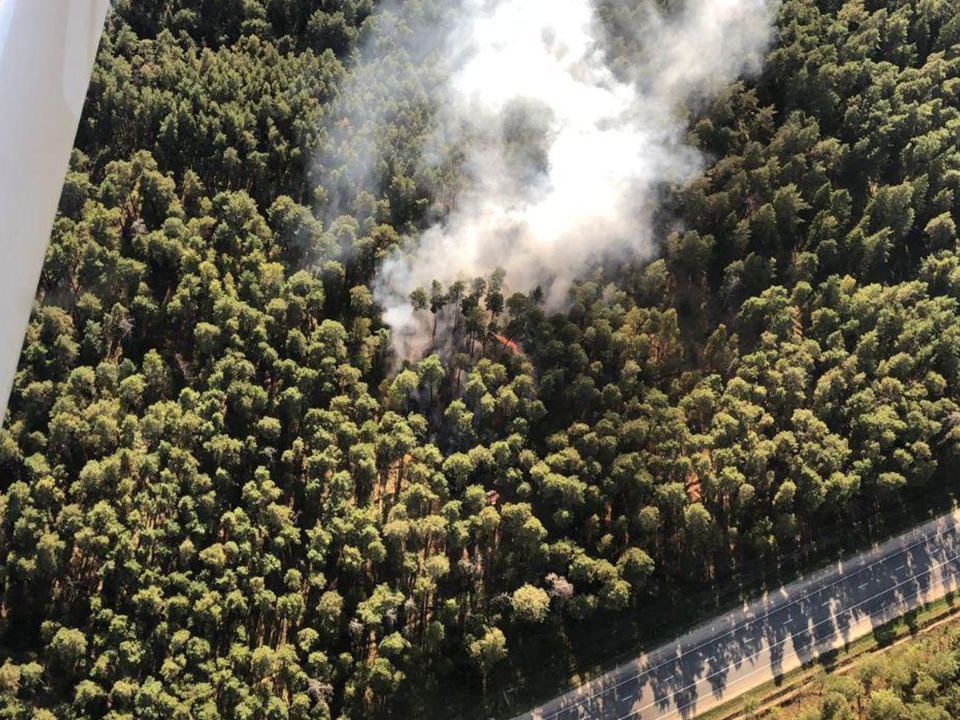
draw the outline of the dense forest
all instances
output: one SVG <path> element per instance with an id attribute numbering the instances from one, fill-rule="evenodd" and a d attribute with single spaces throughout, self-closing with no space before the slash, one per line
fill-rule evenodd
<path id="1" fill-rule="evenodd" d="M 658 259 L 595 269 L 575 287 L 565 313 L 546 312 L 540 292 L 514 293 L 501 273 L 417 291 L 411 300 L 452 335 L 445 349 L 407 363 L 396 357 L 371 289 L 380 260 L 412 242 L 453 179 L 417 164 L 429 123 L 403 44 L 404 23 L 368 52 L 410 91 L 370 92 L 368 117 L 342 89 L 376 18 L 374 0 L 115 0 L 102 42 L 0 442 L 0 690 L 3 718 L 445 718 L 451 710 L 431 699 L 443 687 L 492 703 L 490 686 L 515 676 L 513 649 L 527 637 L 575 635 L 585 622 L 634 614 L 788 551 L 955 480 L 960 448 L 960 5 L 953 0 L 783 0 L 776 39 L 760 76 L 737 84 L 689 119 L 690 140 L 713 159 L 709 169 L 665 200 Z M 957 677 L 956 648 L 866 699 L 869 707 L 913 707 Z M 858 715 L 838 687 L 821 717 L 952 718 L 959 710 L 951 689 L 942 711 Z M 639 16 L 639 1 L 601 3 L 619 54 L 634 52 L 622 29 Z M 371 182 L 351 171 L 358 136 L 388 147 Z M 444 0 L 405 0 L 406 13 L 443 14 Z"/>

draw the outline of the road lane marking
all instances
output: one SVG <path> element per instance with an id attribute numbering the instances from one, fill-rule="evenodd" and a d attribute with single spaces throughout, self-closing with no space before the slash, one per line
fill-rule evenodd
<path id="1" fill-rule="evenodd" d="M 836 598 L 830 598 L 824 603 L 816 608 L 814 609 L 822 609 L 826 608 L 830 606 L 835 602 Z M 904 563 L 890 570 L 891 574 L 899 572 L 903 568 L 907 567 L 905 563 Z M 860 585 L 857 589 L 864 589 L 869 584 L 869 580 Z"/>
<path id="2" fill-rule="evenodd" d="M 567 706 L 541 716 L 541 720 L 551 720 L 559 715 L 617 689 L 626 683 L 645 676 L 672 662 L 679 662 L 683 657 L 725 637 L 738 632 L 775 613 L 793 606 L 854 577 L 861 573 L 884 563 L 895 557 L 929 541 L 936 537 L 946 537 L 951 534 L 956 534 L 960 528 L 956 523 L 945 531 L 939 527 L 942 517 L 934 521 L 937 532 L 930 532 L 921 539 L 887 554 L 881 558 L 847 574 L 842 574 L 835 580 L 788 603 L 773 609 L 762 615 L 753 617 L 721 635 L 711 637 L 698 645 L 685 650 L 679 655 L 661 662 L 621 680 L 614 685 L 599 690 L 588 696 L 579 699 Z M 820 606 L 821 608 L 833 601 L 833 598 L 825 604 Z M 905 567 L 906 562 L 899 567 Z M 813 575 L 820 571 L 813 571 Z M 953 513 L 949 517 L 954 518 Z"/>
<path id="3" fill-rule="evenodd" d="M 912 576 L 906 580 L 884 591 L 841 611 L 838 615 L 819 622 L 810 627 L 810 631 L 818 625 L 829 620 L 833 620 L 859 606 L 895 589 L 899 586 L 951 563 L 960 558 L 960 553 L 950 559 L 921 573 Z M 618 719 L 625 720 L 679 693 L 693 688 L 714 676 L 736 666 L 737 663 L 733 663 L 710 674 L 685 687 L 674 691 L 663 699 L 651 703 Z M 728 687 L 739 683 L 757 672 L 770 668 L 773 664 L 772 662 L 762 667 L 757 668 L 735 680 Z M 693 700 L 668 712 L 677 713 L 682 711 L 697 701 Z M 946 581 L 960 575 L 960 568 L 951 576 L 942 578 L 942 583 L 946 588 Z M 771 650 L 787 641 L 788 637 L 770 645 L 765 649 Z M 919 595 L 920 589 L 900 600 L 904 602 Z M 743 659 L 738 663 L 742 663 L 760 654 L 765 651 L 761 650 Z M 886 607 L 882 607 L 866 615 L 871 618 L 876 614 L 887 609 Z M 669 715 L 661 715 L 655 720 L 661 720 Z M 799 660 L 799 654 L 795 649 L 793 653 Z"/>
<path id="4" fill-rule="evenodd" d="M 769 651 L 783 644 L 794 636 L 788 636 L 754 653 L 715 671 L 691 684 L 672 692 L 663 698 L 650 703 L 617 719 L 624 720 L 638 715 L 647 709 L 670 699 L 676 695 L 696 687 L 711 678 L 758 656 L 765 651 Z M 819 625 L 829 621 L 834 621 L 843 615 L 850 613 L 858 607 L 892 591 L 909 582 L 960 559 L 959 553 L 946 561 L 932 567 L 855 604 L 826 619 L 813 624 L 806 632 L 810 632 Z M 756 669 L 732 682 L 728 688 L 758 672 L 772 667 L 772 662 L 767 665 Z M 697 701 L 694 700 L 669 712 L 674 713 L 680 712 Z M 866 615 L 870 617 L 889 608 L 881 608 Z M 920 589 L 905 598 L 901 602 L 919 595 Z M 951 577 L 960 575 L 959 567 Z M 660 715 L 657 720 L 667 717 L 669 715 Z M 944 576 L 943 582 L 944 586 L 948 578 Z M 794 649 L 794 653 L 799 659 L 799 653 Z"/>
<path id="5" fill-rule="evenodd" d="M 666 715 L 659 716 L 652 720 L 664 720 L 672 714 L 677 714 L 681 713 L 689 707 L 697 702 L 697 700 L 693 700 L 677 707 Z M 773 664 L 772 662 L 764 666 L 753 670 L 749 673 L 734 680 L 729 687 L 736 685 L 757 672 L 771 668 Z M 879 608 L 877 611 L 867 613 L 867 617 L 872 619 L 874 615 L 887 609 L 888 608 Z M 916 597 L 921 593 L 918 590 L 903 599 L 903 602 Z M 628 720 L 634 712 L 617 719 L 620 720 Z M 795 650 L 793 655 L 800 659 L 799 655 Z M 944 578 L 943 584 L 946 589 L 946 580 L 950 578 Z M 952 577 L 960 576 L 960 571 Z"/>
<path id="6" fill-rule="evenodd" d="M 827 602 L 814 608 L 810 608 L 810 612 L 806 613 L 809 615 L 815 611 L 820 610 L 832 604 L 837 598 L 830 598 Z M 674 673 L 662 679 L 660 682 L 667 683 L 674 679 L 678 675 Z M 847 610 L 842 609 L 833 612 L 828 620 L 837 616 L 838 613 L 842 615 Z M 857 587 L 857 590 L 862 590 L 870 584 L 869 582 L 865 582 Z M 919 575 L 912 575 L 902 582 L 907 582 L 915 578 L 920 577 Z M 883 594 L 882 592 L 872 597 L 876 598 Z M 785 609 L 790 606 L 785 605 L 780 609 Z M 722 635 L 715 638 L 718 640 L 722 637 Z M 819 623 L 817 623 L 812 627 L 816 627 Z M 900 568 L 905 567 L 905 565 L 901 565 Z M 826 622 L 826 620 L 822 620 L 819 622 Z M 947 560 L 946 562 L 951 562 L 951 560 Z M 894 569 L 890 572 L 896 572 Z M 895 585 L 894 587 L 899 587 L 899 585 Z"/>

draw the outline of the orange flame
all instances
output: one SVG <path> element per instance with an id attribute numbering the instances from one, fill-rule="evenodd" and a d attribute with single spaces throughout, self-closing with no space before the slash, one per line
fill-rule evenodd
<path id="1" fill-rule="evenodd" d="M 506 349 L 508 349 L 514 353 L 519 353 L 521 352 L 520 348 L 517 343 L 510 339 L 504 336 L 494 333 L 493 332 L 493 337 L 497 339 L 502 345 Z"/>

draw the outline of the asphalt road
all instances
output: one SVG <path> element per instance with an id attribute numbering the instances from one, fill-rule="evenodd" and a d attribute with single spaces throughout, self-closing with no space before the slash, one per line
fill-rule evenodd
<path id="1" fill-rule="evenodd" d="M 519 717 L 525 720 L 660 720 L 670 718 L 691 718 L 868 633 L 886 622 L 960 588 L 960 511 L 932 521 L 843 562 L 831 565 L 699 626 L 677 640 L 622 666 Z"/>

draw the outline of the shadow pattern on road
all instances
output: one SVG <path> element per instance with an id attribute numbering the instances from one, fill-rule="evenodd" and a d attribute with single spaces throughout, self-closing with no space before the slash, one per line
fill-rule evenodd
<path id="1" fill-rule="evenodd" d="M 676 717 L 690 719 L 714 701 L 727 700 L 754 685 L 812 661 L 862 636 L 866 619 L 871 630 L 907 613 L 910 609 L 960 588 L 960 525 L 953 515 L 939 521 L 939 533 L 905 544 L 904 548 L 862 565 L 858 558 L 838 565 L 829 576 L 799 582 L 770 593 L 741 610 L 726 615 L 667 650 L 662 649 L 564 697 L 556 710 L 540 715 L 545 720 L 653 720 Z"/>

